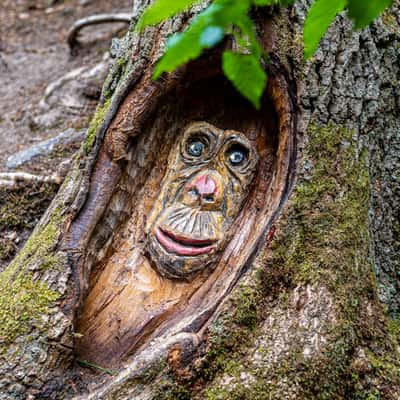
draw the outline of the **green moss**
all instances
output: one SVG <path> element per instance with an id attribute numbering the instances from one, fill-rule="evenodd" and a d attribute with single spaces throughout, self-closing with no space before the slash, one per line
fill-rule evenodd
<path id="1" fill-rule="evenodd" d="M 31 272 L 31 266 L 36 271 L 61 268 L 63 263 L 59 256 L 53 251 L 57 243 L 62 223 L 61 211 L 55 208 L 46 225 L 37 228 L 14 260 L 0 276 L 0 339 L 3 344 L 11 342 L 17 337 L 30 331 L 34 327 L 40 330 L 44 330 L 46 326 L 46 316 L 49 308 L 59 296 L 57 292 L 52 290 L 43 282 L 35 281 Z"/>
<path id="2" fill-rule="evenodd" d="M 235 310 L 234 317 L 234 322 L 240 326 L 244 326 L 252 330 L 256 327 L 259 320 L 258 312 L 259 294 L 255 288 L 252 288 L 243 286 L 238 292 L 237 296 L 234 300 Z"/>
<path id="3" fill-rule="evenodd" d="M 84 144 L 84 150 L 86 155 L 89 154 L 95 142 L 95 139 L 99 129 L 104 122 L 106 113 L 111 103 L 111 99 L 109 99 L 102 105 L 98 106 L 88 129 L 87 135 Z"/>
<path id="4" fill-rule="evenodd" d="M 397 318 L 390 319 L 388 323 L 388 330 L 389 332 L 396 341 L 400 344 L 400 318 L 398 315 Z"/>
<path id="5" fill-rule="evenodd" d="M 117 59 L 112 66 L 111 72 L 108 75 L 104 83 L 103 88 L 103 96 L 106 101 L 110 99 L 113 95 L 118 84 L 128 75 L 129 71 L 128 62 L 124 55 L 123 57 Z"/>
<path id="6" fill-rule="evenodd" d="M 393 10 L 389 9 L 388 9 L 382 14 L 381 18 L 382 22 L 392 33 L 396 33 L 398 30 L 398 24 L 395 16 Z"/>
<path id="7" fill-rule="evenodd" d="M 47 207 L 50 201 L 54 197 L 56 190 L 56 185 L 45 183 L 30 183 L 32 184 L 13 190 L 0 190 L 0 233 L 6 230 L 14 230 L 26 228 L 31 228 L 43 212 Z"/>
<path id="8" fill-rule="evenodd" d="M 49 289 L 46 285 L 39 282 L 34 282 L 30 273 L 21 272 L 17 277 L 11 278 L 11 273 L 2 273 L 0 276 L 0 344 L 11 343 L 17 337 L 27 333 L 34 327 L 40 328 L 43 324 L 42 320 L 43 316 L 47 314 L 48 308 L 58 297 L 58 293 Z"/>
<path id="9" fill-rule="evenodd" d="M 398 369 L 399 365 L 392 359 L 387 355 L 382 356 L 378 356 L 371 351 L 367 351 L 367 356 L 371 366 L 375 372 L 379 376 L 385 376 L 395 374 L 399 374 L 400 372 Z"/>
<path id="10" fill-rule="evenodd" d="M 59 235 L 62 221 L 60 210 L 54 210 L 52 215 L 49 221 L 46 225 L 35 230 L 28 240 L 24 247 L 10 265 L 6 271 L 20 271 L 22 267 L 31 261 L 31 258 L 39 262 L 42 267 L 54 267 L 59 261 L 57 257 L 53 256 L 49 256 L 50 252 L 54 249 Z"/>
<path id="11" fill-rule="evenodd" d="M 17 251 L 22 239 L 29 231 L 33 229 L 37 221 L 48 206 L 57 189 L 57 185 L 46 183 L 36 183 L 34 182 L 12 190 L 0 190 L 0 269 L 10 261 Z M 21 240 L 17 243 L 15 240 L 16 236 Z"/>
<path id="12" fill-rule="evenodd" d="M 177 384 L 171 379 L 168 378 L 161 381 L 154 392 L 154 399 L 161 400 L 191 400 L 192 398 L 190 393 L 188 389 L 181 385 Z"/>
<path id="13" fill-rule="evenodd" d="M 355 400 L 383 400 L 383 398 L 378 390 L 374 389 L 373 388 L 372 392 L 365 392 L 357 394 L 357 395 L 355 398 Z"/>
<path id="14" fill-rule="evenodd" d="M 365 155 L 359 157 L 355 149 L 356 143 L 352 137 L 352 132 L 332 126 L 322 127 L 311 125 L 309 129 L 310 142 L 306 156 L 311 167 L 312 179 L 303 179 L 297 186 L 292 204 L 292 212 L 282 238 L 275 242 L 274 247 L 279 253 L 278 259 L 274 259 L 275 268 L 282 264 L 293 273 L 294 284 L 307 284 L 322 279 L 335 294 L 338 288 L 342 288 L 344 282 L 344 291 L 347 291 L 346 279 L 351 284 L 358 274 L 363 273 L 371 277 L 371 264 L 369 256 L 368 231 L 369 178 Z M 359 269 L 352 268 L 359 264 Z M 346 292 L 346 299 L 350 298 Z"/>
<path id="15" fill-rule="evenodd" d="M 290 21 L 290 13 L 288 9 L 282 8 L 275 15 L 273 19 L 274 28 L 273 31 L 276 36 L 274 41 L 276 45 L 274 48 L 274 53 L 279 56 L 280 61 L 291 71 L 291 66 L 294 62 L 298 66 L 304 65 L 304 44 L 302 35 L 300 33 L 294 32 L 290 29 L 292 25 Z"/>
<path id="16" fill-rule="evenodd" d="M 232 385 L 229 389 L 227 388 L 214 388 L 210 389 L 205 392 L 205 398 L 208 400 L 267 400 L 271 398 L 269 389 L 268 385 L 261 381 L 250 385 L 245 385 L 241 383 Z"/>

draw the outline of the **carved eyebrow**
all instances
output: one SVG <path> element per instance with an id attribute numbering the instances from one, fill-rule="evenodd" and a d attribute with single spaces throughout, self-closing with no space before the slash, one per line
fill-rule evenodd
<path id="1" fill-rule="evenodd" d="M 208 138 L 210 135 L 212 133 L 205 130 L 194 130 L 190 132 L 187 138 L 188 139 L 192 139 L 193 137 L 200 136 L 204 136 Z"/>
<path id="2" fill-rule="evenodd" d="M 225 150 L 226 151 L 233 146 L 237 145 L 242 147 L 247 150 L 249 158 L 254 155 L 254 150 L 252 145 L 246 138 L 241 135 L 235 134 L 231 134 L 230 136 L 226 137 L 222 146 Z"/>
<path id="3" fill-rule="evenodd" d="M 193 130 L 188 132 L 188 138 L 190 138 L 197 135 L 200 136 L 210 137 L 214 139 L 215 140 L 217 140 L 218 135 L 216 135 L 214 131 L 205 127 L 198 127 L 198 129 L 193 129 Z"/>

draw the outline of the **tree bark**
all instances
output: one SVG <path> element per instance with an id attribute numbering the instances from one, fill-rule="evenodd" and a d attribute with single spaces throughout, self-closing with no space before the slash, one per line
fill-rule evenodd
<path id="1" fill-rule="evenodd" d="M 221 49 L 236 45 L 231 41 L 155 83 L 150 77 L 171 33 L 182 31 L 209 2 L 204 2 L 159 27 L 149 28 L 140 36 L 132 29 L 113 49 L 114 65 L 105 83 L 102 98 L 83 145 L 61 189 L 22 251 L 0 276 L 0 399 L 47 399 L 68 398 L 101 399 L 400 399 L 399 310 L 399 242 L 400 100 L 399 77 L 400 1 L 375 24 L 361 32 L 352 32 L 349 20 L 341 15 L 329 30 L 312 62 L 302 61 L 301 30 L 310 1 L 300 0 L 289 10 L 255 10 L 252 16 L 270 61 L 266 68 L 270 81 L 259 114 L 237 97 L 221 75 L 219 67 Z M 262 133 L 261 160 L 248 206 L 243 210 L 231 243 L 218 265 L 185 297 L 186 305 L 164 314 L 135 334 L 134 340 L 108 355 L 96 358 L 96 350 L 83 354 L 79 327 L 85 326 L 86 316 L 92 316 L 87 300 L 110 253 L 115 252 L 125 222 L 134 217 L 139 244 L 145 216 L 166 171 L 168 155 L 185 122 L 207 116 L 208 122 L 249 133 L 255 127 Z M 150 1 L 135 0 L 132 27 Z"/>

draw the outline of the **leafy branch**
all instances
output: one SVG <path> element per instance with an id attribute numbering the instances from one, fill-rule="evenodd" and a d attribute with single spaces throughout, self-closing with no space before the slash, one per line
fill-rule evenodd
<path id="1" fill-rule="evenodd" d="M 168 40 L 165 53 L 156 66 L 154 73 L 154 80 L 166 72 L 171 72 L 180 66 L 199 57 L 203 50 L 213 48 L 223 40 L 226 35 L 233 35 L 239 48 L 234 52 L 225 49 L 222 58 L 222 64 L 223 72 L 241 94 L 251 102 L 256 108 L 260 108 L 260 100 L 266 86 L 267 76 L 261 63 L 264 56 L 263 50 L 257 38 L 255 25 L 249 16 L 250 7 L 275 6 L 286 6 L 294 3 L 294 0 L 214 0 L 205 10 L 195 17 L 189 27 L 184 32 L 173 35 Z M 393 0 L 315 0 L 307 16 L 304 26 L 304 52 L 306 60 L 311 58 L 315 52 L 321 39 L 338 14 L 348 9 L 348 15 L 354 22 L 355 29 L 361 29 L 367 26 L 387 8 L 392 5 Z M 158 24 L 174 16 L 187 10 L 201 0 L 155 0 L 152 5 L 147 8 L 137 25 L 137 29 L 142 30 L 148 26 Z"/>

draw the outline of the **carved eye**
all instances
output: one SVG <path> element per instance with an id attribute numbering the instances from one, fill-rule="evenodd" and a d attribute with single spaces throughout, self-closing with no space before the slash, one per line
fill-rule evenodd
<path id="1" fill-rule="evenodd" d="M 187 146 L 187 153 L 192 156 L 195 157 L 200 157 L 203 153 L 206 147 L 205 143 L 204 143 L 199 139 L 194 139 L 190 141 Z"/>
<path id="2" fill-rule="evenodd" d="M 228 152 L 227 153 L 227 158 L 230 164 L 235 167 L 243 165 L 248 159 L 248 151 L 244 146 L 237 144 L 229 148 Z"/>

